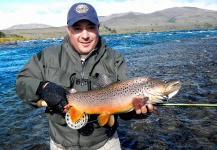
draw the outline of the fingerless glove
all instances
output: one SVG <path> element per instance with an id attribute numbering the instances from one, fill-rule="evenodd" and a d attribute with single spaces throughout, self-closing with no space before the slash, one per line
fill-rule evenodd
<path id="1" fill-rule="evenodd" d="M 54 111 L 59 113 L 63 112 L 64 108 L 68 103 L 67 99 L 66 98 L 67 91 L 65 89 L 58 85 L 54 83 L 46 81 L 41 81 L 37 90 L 36 94 L 42 97 L 45 101 L 50 109 Z M 48 83 L 45 87 L 43 86 L 47 83 Z"/>

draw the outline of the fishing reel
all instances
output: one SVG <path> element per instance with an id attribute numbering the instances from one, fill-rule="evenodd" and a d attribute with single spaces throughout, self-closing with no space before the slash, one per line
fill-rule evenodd
<path id="1" fill-rule="evenodd" d="M 86 114 L 83 115 L 83 117 L 75 122 L 72 122 L 70 115 L 70 111 L 71 110 L 67 111 L 65 118 L 67 124 L 70 128 L 75 129 L 79 129 L 83 127 L 87 124 L 88 120 L 88 115 Z"/>
<path id="2" fill-rule="evenodd" d="M 75 122 L 72 122 L 70 115 L 70 111 L 71 110 L 67 111 L 65 118 L 67 124 L 70 128 L 75 129 L 79 129 L 83 127 L 87 124 L 88 120 L 88 115 L 84 113 L 83 117 Z M 76 93 L 77 91 L 76 90 L 72 88 L 72 89 L 69 90 L 69 93 Z"/>

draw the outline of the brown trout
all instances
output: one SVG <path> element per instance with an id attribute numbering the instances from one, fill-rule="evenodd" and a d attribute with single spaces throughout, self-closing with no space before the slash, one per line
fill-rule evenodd
<path id="1" fill-rule="evenodd" d="M 176 80 L 177 81 L 162 80 L 146 77 L 136 77 L 138 78 L 133 78 L 125 81 L 113 83 L 109 85 L 96 90 L 89 91 L 85 92 L 78 92 L 66 95 L 70 106 L 70 116 L 73 123 L 80 119 L 86 114 L 99 114 L 98 119 L 99 124 L 103 127 L 106 123 L 113 127 L 114 122 L 114 118 L 113 114 L 117 114 L 124 113 L 131 111 L 137 106 L 141 104 L 146 104 L 151 103 L 149 104 L 161 103 L 166 100 L 170 99 L 172 97 L 178 92 L 181 87 L 181 82 Z"/>

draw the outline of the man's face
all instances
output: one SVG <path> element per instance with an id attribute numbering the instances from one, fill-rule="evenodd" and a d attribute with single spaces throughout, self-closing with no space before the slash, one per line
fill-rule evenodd
<path id="1" fill-rule="evenodd" d="M 81 54 L 85 55 L 91 52 L 96 46 L 98 42 L 99 38 L 99 25 L 96 25 L 91 22 L 87 20 L 80 20 L 71 26 L 67 28 L 68 34 L 70 38 L 70 42 L 72 45 L 76 50 L 79 54 Z"/>

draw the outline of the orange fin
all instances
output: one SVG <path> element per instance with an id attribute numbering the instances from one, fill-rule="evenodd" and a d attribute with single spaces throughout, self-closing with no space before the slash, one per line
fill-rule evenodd
<path id="1" fill-rule="evenodd" d="M 115 121 L 114 115 L 110 115 L 108 123 L 109 126 L 112 127 L 114 125 Z"/>
<path id="2" fill-rule="evenodd" d="M 68 109 L 70 109 L 71 106 L 68 104 L 63 108 Z"/>
<path id="3" fill-rule="evenodd" d="M 98 116 L 98 122 L 100 126 L 104 126 L 109 120 L 110 116 L 110 114 L 106 112 L 104 112 Z"/>
<path id="4" fill-rule="evenodd" d="M 73 107 L 72 107 L 69 109 L 70 113 L 70 117 L 73 123 L 74 123 L 78 120 L 82 118 L 84 114 L 85 113 L 78 110 Z"/>
<path id="5" fill-rule="evenodd" d="M 137 97 L 133 99 L 133 103 L 135 110 L 139 109 L 143 106 L 145 105 L 149 98 L 147 97 Z"/>

